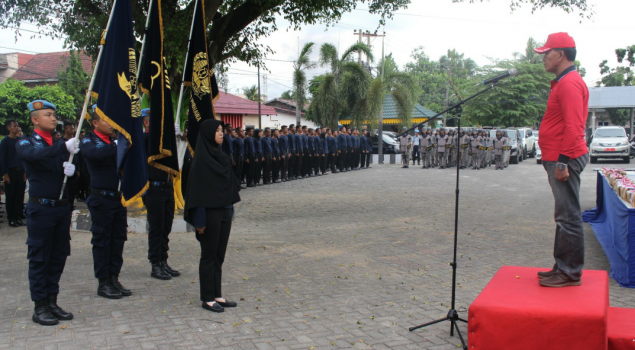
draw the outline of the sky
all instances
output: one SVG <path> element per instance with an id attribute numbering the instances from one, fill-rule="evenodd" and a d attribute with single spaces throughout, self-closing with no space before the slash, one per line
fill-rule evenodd
<path id="1" fill-rule="evenodd" d="M 491 59 L 512 59 L 514 51 L 524 53 L 527 41 L 531 37 L 541 42 L 546 41 L 548 34 L 556 32 L 567 32 L 576 40 L 578 59 L 587 72 L 585 80 L 589 86 L 594 86 L 601 77 L 598 65 L 606 59 L 611 67 L 617 65 L 615 49 L 635 44 L 633 29 L 628 27 L 635 9 L 635 0 L 586 0 L 593 8 L 594 13 L 591 19 L 581 18 L 578 13 L 567 13 L 558 7 L 539 10 L 532 14 L 530 6 L 526 5 L 512 12 L 509 6 L 512 0 L 497 0 L 455 3 L 450 0 L 413 0 L 407 9 L 398 11 L 392 20 L 387 20 L 385 28 L 379 27 L 379 16 L 368 14 L 366 4 L 360 3 L 358 9 L 343 15 L 338 23 L 328 28 L 324 25 L 307 25 L 296 31 L 288 28 L 288 24 L 282 18 L 278 22 L 278 31 L 261 41 L 275 52 L 266 57 L 266 70 L 262 71 L 261 92 L 271 99 L 292 88 L 292 61 L 298 57 L 298 48 L 311 41 L 315 43 L 311 59 L 317 62 L 320 45 L 330 43 L 337 47 L 340 53 L 357 41 L 354 29 L 381 33 L 385 31 L 385 54 L 392 54 L 398 66 L 402 67 L 412 60 L 411 53 L 420 46 L 431 59 L 436 60 L 450 49 L 454 49 L 472 59 L 480 66 L 491 64 Z M 28 53 L 63 51 L 63 41 L 46 38 L 29 38 L 33 34 L 25 31 L 16 43 L 13 29 L 0 30 L 0 53 L 20 51 Z M 242 88 L 257 84 L 257 69 L 244 63 L 235 63 L 229 68 L 229 92 L 242 95 Z M 375 59 L 381 58 L 382 38 L 370 39 Z M 324 73 L 328 67 L 318 67 L 307 72 L 308 78 Z M 24 24 L 23 29 L 34 30 L 34 25 Z"/>

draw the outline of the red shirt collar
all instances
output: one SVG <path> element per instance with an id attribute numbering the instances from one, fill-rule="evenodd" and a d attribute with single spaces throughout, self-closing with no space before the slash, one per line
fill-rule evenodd
<path id="1" fill-rule="evenodd" d="M 38 134 L 49 146 L 51 146 L 53 142 L 53 138 L 51 133 L 49 132 L 42 131 L 37 129 L 34 129 L 34 132 Z"/>
<path id="2" fill-rule="evenodd" d="M 96 130 L 94 130 L 94 134 L 107 144 L 110 144 L 110 137 Z"/>

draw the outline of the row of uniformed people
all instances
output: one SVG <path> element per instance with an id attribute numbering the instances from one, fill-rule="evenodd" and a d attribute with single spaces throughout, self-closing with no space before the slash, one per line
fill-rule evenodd
<path id="1" fill-rule="evenodd" d="M 416 161 L 420 166 L 423 161 L 422 169 L 437 167 L 441 169 L 455 167 L 460 155 L 461 169 L 469 167 L 473 169 L 481 169 L 491 165 L 493 154 L 495 161 L 495 170 L 502 170 L 508 166 L 510 151 L 510 140 L 506 135 L 506 131 L 496 130 L 496 135 L 493 139 L 488 130 L 470 129 L 462 129 L 457 133 L 454 129 L 450 129 L 446 132 L 445 128 L 434 129 L 424 128 L 420 131 L 415 129 L 415 136 L 405 135 L 399 136 L 400 151 L 402 155 L 403 168 L 409 167 L 410 156 L 414 166 Z"/>
<path id="2" fill-rule="evenodd" d="M 357 130 L 348 130 L 344 127 L 340 130 L 332 130 L 328 128 L 319 128 L 313 129 L 306 126 L 284 125 L 279 130 L 270 128 L 260 129 L 248 128 L 244 131 L 242 127 L 232 128 L 231 124 L 225 124 L 225 130 L 222 149 L 232 160 L 234 170 L 238 178 L 248 187 L 277 183 L 317 176 L 327 175 L 329 171 L 336 173 L 342 171 L 357 170 L 369 167 L 372 147 L 366 130 L 362 136 Z"/>

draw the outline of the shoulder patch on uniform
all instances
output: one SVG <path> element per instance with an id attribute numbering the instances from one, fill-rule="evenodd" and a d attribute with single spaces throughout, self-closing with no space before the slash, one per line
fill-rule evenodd
<path id="1" fill-rule="evenodd" d="M 82 143 L 89 143 L 91 141 L 90 138 L 84 138 L 82 141 Z"/>
<path id="2" fill-rule="evenodd" d="M 19 144 L 20 145 L 25 145 L 30 144 L 30 141 L 25 139 L 24 139 L 20 141 Z"/>

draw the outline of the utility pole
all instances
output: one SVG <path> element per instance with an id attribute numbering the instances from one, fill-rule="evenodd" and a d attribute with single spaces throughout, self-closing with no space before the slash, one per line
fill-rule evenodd
<path id="1" fill-rule="evenodd" d="M 260 79 L 260 67 L 258 64 L 258 121 L 259 129 L 262 129 L 261 106 L 261 102 Z"/>
<path id="2" fill-rule="evenodd" d="M 377 32 L 373 33 L 369 31 L 363 32 L 360 28 L 359 32 L 358 30 L 354 30 L 354 35 L 358 35 L 359 36 L 358 40 L 358 44 L 363 42 L 363 38 L 367 38 L 367 44 L 370 49 L 370 38 L 385 37 L 385 31 L 383 35 L 377 34 Z M 367 56 L 367 60 L 368 70 L 371 74 L 372 76 L 372 68 L 371 70 L 368 54 Z M 358 52 L 358 64 L 362 65 L 361 58 L 361 52 Z M 382 48 L 384 44 L 382 38 Z M 383 59 L 383 53 L 382 55 L 382 61 Z"/>
<path id="3" fill-rule="evenodd" d="M 384 164 L 383 149 L 383 100 L 382 104 L 378 118 L 378 164 Z M 380 78 L 383 86 L 384 76 L 385 64 L 384 59 L 385 45 L 384 46 L 385 30 L 382 39 L 382 62 Z M 385 97 L 384 100 L 385 102 Z"/>
<path id="4" fill-rule="evenodd" d="M 450 78 L 450 66 L 448 66 L 447 78 L 446 83 L 446 98 L 445 109 L 447 110 L 449 102 L 449 98 Z M 447 125 L 446 126 L 447 115 L 447 111 L 446 113 L 444 113 L 443 121 L 443 125 L 444 129 Z"/>

